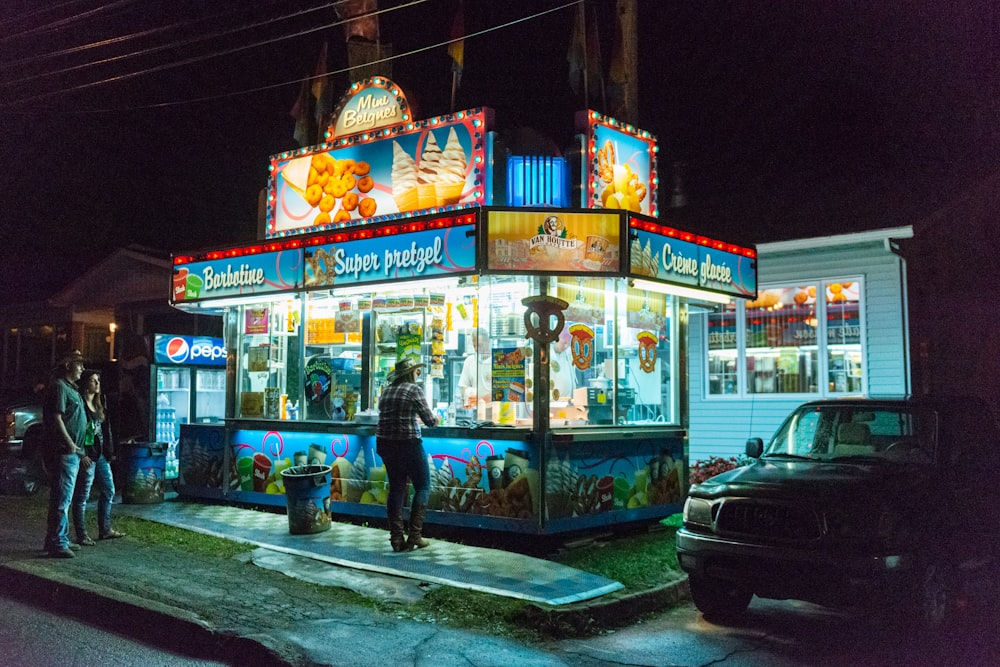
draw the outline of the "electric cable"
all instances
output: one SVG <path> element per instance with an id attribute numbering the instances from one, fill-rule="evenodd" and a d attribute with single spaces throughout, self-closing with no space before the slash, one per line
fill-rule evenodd
<path id="1" fill-rule="evenodd" d="M 423 3 L 428 0 L 414 0 L 404 5 L 359 16 L 291 34 L 219 52 L 208 54 L 75 86 L 16 100 L 0 107 L 11 112 L 12 107 L 70 92 L 92 88 L 182 66 L 308 34 L 370 16 Z M 59 110 L 58 113 L 89 114 L 164 108 L 237 97 L 279 88 L 350 71 L 351 66 L 288 81 L 220 94 L 152 104 L 116 108 Z M 367 65 L 373 65 L 409 57 L 457 42 L 505 29 L 579 4 L 582 0 L 573 1 L 495 26 L 423 47 L 371 61 Z"/>
<path id="2" fill-rule="evenodd" d="M 143 75 L 167 70 L 239 52 L 335 27 L 360 19 L 425 3 L 430 0 L 412 0 L 406 4 L 391 8 L 383 9 L 290 34 L 207 54 L 196 56 L 173 62 L 107 78 L 101 80 L 40 94 L 14 101 L 7 106 L 19 105 L 24 103 L 55 96 L 64 93 L 87 89 L 109 83 L 131 79 Z M 153 47 L 134 55 L 145 55 L 169 48 L 175 48 L 186 43 L 182 42 L 159 47 Z M 119 58 L 112 58 L 106 62 L 110 62 Z"/>
<path id="3" fill-rule="evenodd" d="M 62 19 L 21 32 L 10 32 L 0 38 L 0 43 L 55 30 L 66 27 L 82 20 L 98 15 L 122 5 L 127 5 L 136 2 L 136 0 L 120 0 L 112 3 Z M 10 18 L 0 22 L 0 26 L 27 17 L 75 4 L 80 0 L 76 0 L 59 5 L 38 10 L 30 14 Z"/>
<path id="4" fill-rule="evenodd" d="M 118 44 L 140 38 L 181 28 L 186 28 L 207 21 L 214 21 L 243 10 L 241 7 L 210 16 L 172 23 L 168 25 L 148 29 L 59 50 L 26 57 L 19 60 L 0 62 L 0 70 L 21 66 L 43 60 L 56 58 L 67 55 L 71 55 L 96 48 Z M 256 24 L 247 27 L 255 27 L 262 24 Z M 325 5 L 319 8 L 326 8 L 331 5 Z M 1 43 L 7 38 L 0 38 Z M 48 76 L 50 73 L 37 76 Z"/>
<path id="5" fill-rule="evenodd" d="M 233 34 L 305 15 L 316 11 L 328 9 L 349 0 L 339 0 L 330 3 L 269 19 L 256 23 L 232 28 L 151 47 L 142 50 L 64 68 L 1 83 L 0 87 L 29 82 L 98 65 L 107 64 L 139 56 L 144 56 L 166 50 L 171 50 L 208 40 Z M 43 54 L 5 64 L 0 64 L 0 69 L 28 63 L 44 58 L 60 56 L 163 32 L 178 28 L 183 28 L 207 21 L 213 21 L 239 10 L 235 10 L 215 15 L 177 23 L 110 39 L 70 48 L 48 54 Z M 422 3 L 428 0 L 417 0 Z"/>

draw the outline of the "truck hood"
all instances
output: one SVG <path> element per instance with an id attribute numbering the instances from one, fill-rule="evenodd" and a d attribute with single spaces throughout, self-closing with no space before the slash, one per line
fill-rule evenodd
<path id="1" fill-rule="evenodd" d="M 914 487 L 926 488 L 932 471 L 928 467 L 925 471 L 916 466 L 908 466 L 889 463 L 842 463 L 772 459 L 760 459 L 752 464 L 734 469 L 711 478 L 691 488 L 691 495 L 710 498 L 723 496 L 780 497 L 786 496 L 801 497 L 866 495 L 877 489 L 882 496 L 893 486 L 898 493 Z"/>

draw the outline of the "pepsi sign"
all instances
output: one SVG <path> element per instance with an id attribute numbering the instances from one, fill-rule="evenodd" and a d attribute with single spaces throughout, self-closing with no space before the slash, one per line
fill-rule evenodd
<path id="1" fill-rule="evenodd" d="M 226 364 L 227 352 L 222 338 L 202 336 L 186 336 L 162 334 L 154 334 L 154 360 L 156 364 L 175 365 L 191 365 L 224 367 Z"/>

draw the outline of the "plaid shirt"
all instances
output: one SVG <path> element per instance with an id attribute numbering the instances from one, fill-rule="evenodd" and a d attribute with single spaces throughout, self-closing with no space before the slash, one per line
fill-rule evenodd
<path id="1" fill-rule="evenodd" d="M 407 440 L 421 437 L 420 427 L 417 419 L 418 415 L 427 426 L 437 425 L 437 419 L 429 407 L 422 389 L 416 383 L 402 382 L 385 387 L 379 400 L 379 419 L 376 433 L 377 437 L 393 440 Z"/>

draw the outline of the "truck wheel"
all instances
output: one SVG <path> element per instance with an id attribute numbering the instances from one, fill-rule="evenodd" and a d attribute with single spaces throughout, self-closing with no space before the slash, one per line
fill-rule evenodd
<path id="1" fill-rule="evenodd" d="M 707 620 L 729 620 L 740 616 L 747 608 L 753 596 L 752 592 L 746 590 L 733 583 L 722 581 L 699 575 L 689 575 L 689 585 L 692 599 L 695 605 Z"/>

